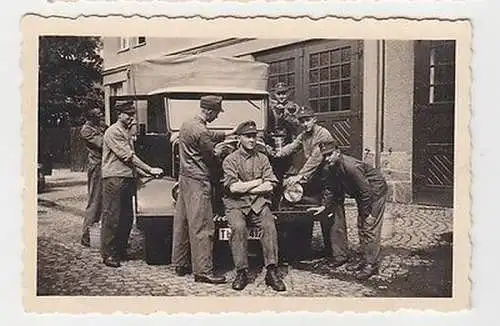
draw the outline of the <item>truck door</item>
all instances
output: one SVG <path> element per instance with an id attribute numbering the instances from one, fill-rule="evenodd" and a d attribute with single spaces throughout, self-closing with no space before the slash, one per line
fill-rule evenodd
<path id="1" fill-rule="evenodd" d="M 110 98 L 111 116 L 111 123 L 115 122 L 117 118 L 116 111 L 113 109 L 118 101 L 132 100 L 137 108 L 136 117 L 137 125 L 133 128 L 132 132 L 135 138 L 135 150 L 137 154 L 143 161 L 152 166 L 161 167 L 167 174 L 171 169 L 171 155 L 170 134 L 166 127 L 166 116 L 162 96 L 158 95 L 157 96 L 137 95 L 135 96 L 115 96 Z"/>
<path id="2" fill-rule="evenodd" d="M 110 97 L 111 119 L 111 123 L 115 122 L 117 118 L 116 111 L 113 109 L 118 101 L 122 101 L 133 100 L 137 109 L 136 114 L 137 125 L 131 131 L 135 139 L 134 144 L 136 153 L 138 157 L 150 166 L 161 167 L 167 175 L 160 179 L 154 179 L 142 178 L 138 185 L 137 193 L 135 197 L 135 204 L 137 217 L 173 216 L 174 205 L 171 194 L 174 183 L 168 175 L 172 169 L 171 153 L 170 134 L 166 127 L 166 114 L 162 95 L 155 95 L 151 96 L 143 95 L 135 96 L 118 96 Z"/>

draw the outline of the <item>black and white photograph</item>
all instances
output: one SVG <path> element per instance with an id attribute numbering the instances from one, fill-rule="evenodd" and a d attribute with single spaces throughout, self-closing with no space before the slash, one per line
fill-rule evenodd
<path id="1" fill-rule="evenodd" d="M 267 297 L 316 298 L 454 298 L 456 277 L 456 252 L 457 154 L 458 73 L 457 38 L 387 38 L 337 37 L 333 30 L 330 37 L 239 37 L 188 37 L 122 33 L 117 29 L 103 35 L 58 35 L 53 33 L 37 36 L 36 135 L 37 176 L 35 229 L 36 297 Z"/>

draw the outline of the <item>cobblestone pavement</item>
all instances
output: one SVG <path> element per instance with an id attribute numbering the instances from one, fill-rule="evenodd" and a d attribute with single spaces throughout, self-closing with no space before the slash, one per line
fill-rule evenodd
<path id="1" fill-rule="evenodd" d="M 360 283 L 343 267 L 333 270 L 321 258 L 302 261 L 281 269 L 287 288 L 286 292 L 276 293 L 264 284 L 265 272 L 256 261 L 250 260 L 252 266 L 250 273 L 251 283 L 245 290 L 238 292 L 231 289 L 230 283 L 235 276 L 230 267 L 219 268 L 228 278 L 228 284 L 215 286 L 206 284 L 194 283 L 192 277 L 177 277 L 171 265 L 147 265 L 143 258 L 143 233 L 134 227 L 131 234 L 129 254 L 130 260 L 123 263 L 121 268 L 114 269 L 103 265 L 97 245 L 87 248 L 80 245 L 79 240 L 86 201 L 85 174 L 56 170 L 53 176 L 47 177 L 48 187 L 47 191 L 38 195 L 37 280 L 37 295 L 122 295 L 177 296 L 205 295 L 214 296 L 339 296 L 343 297 L 382 296 L 412 297 L 417 296 L 451 296 L 452 268 L 452 209 L 409 205 L 388 204 L 384 222 L 380 274 Z M 356 205 L 348 200 L 346 207 L 350 245 L 354 255 L 358 246 L 356 223 Z M 312 247 L 318 252 L 323 248 L 319 223 L 314 224 Z M 98 242 L 98 226 L 91 231 L 94 245 Z"/>

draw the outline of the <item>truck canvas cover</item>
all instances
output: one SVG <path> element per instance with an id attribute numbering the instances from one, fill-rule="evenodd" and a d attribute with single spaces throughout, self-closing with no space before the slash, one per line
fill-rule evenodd
<path id="1" fill-rule="evenodd" d="M 146 60 L 138 63 L 130 64 L 130 80 L 133 94 L 157 94 L 167 92 L 191 92 L 195 90 L 204 90 L 208 92 L 229 93 L 266 93 L 268 74 L 268 65 L 261 62 L 231 57 L 219 57 L 207 55 L 175 55 Z"/>

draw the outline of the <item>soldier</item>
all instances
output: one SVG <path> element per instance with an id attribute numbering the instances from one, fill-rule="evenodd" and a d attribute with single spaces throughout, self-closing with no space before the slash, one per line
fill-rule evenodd
<path id="1" fill-rule="evenodd" d="M 103 207 L 101 233 L 101 252 L 104 264 L 111 267 L 120 267 L 120 262 L 127 259 L 126 251 L 133 220 L 133 212 L 132 199 L 135 191 L 137 168 L 141 174 L 147 173 L 149 175 L 158 176 L 163 173 L 162 169 L 151 167 L 138 158 L 134 152 L 130 133 L 130 129 L 135 119 L 135 108 L 132 101 L 117 105 L 118 115 L 118 120 L 105 131 L 103 142 L 102 169 L 103 187 Z"/>
<path id="2" fill-rule="evenodd" d="M 212 197 L 213 193 L 212 186 L 220 181 L 218 161 L 214 153 L 214 144 L 223 140 L 227 136 L 234 133 L 234 129 L 228 132 L 213 132 L 207 129 L 206 124 L 214 121 L 223 110 L 221 105 L 222 97 L 213 95 L 201 96 L 200 103 L 201 111 L 199 115 L 183 123 L 180 129 L 179 136 L 180 169 L 179 174 L 179 196 L 176 203 L 176 211 L 174 216 L 172 261 L 178 276 L 183 276 L 193 271 L 195 282 L 202 282 L 216 284 L 225 283 L 225 277 L 214 276 L 212 256 L 214 231 Z"/>
<path id="3" fill-rule="evenodd" d="M 316 215 L 327 215 L 334 221 L 330 230 L 330 236 L 333 254 L 333 267 L 341 266 L 348 261 L 347 238 L 344 203 L 345 194 L 349 194 L 356 200 L 358 211 L 358 219 L 357 223 L 361 255 L 361 259 L 348 265 L 346 269 L 350 271 L 358 271 L 356 277 L 360 280 L 367 279 L 378 272 L 378 266 L 380 254 L 380 240 L 388 186 L 381 172 L 364 162 L 343 154 L 336 150 L 334 144 L 324 144 L 321 149 L 326 161 L 322 169 L 322 183 L 323 193 L 321 206 L 309 209 Z"/>
<path id="4" fill-rule="evenodd" d="M 255 150 L 257 131 L 255 121 L 247 121 L 239 125 L 236 132 L 239 136 L 240 144 L 239 148 L 225 158 L 223 162 L 224 180 L 224 185 L 227 194 L 224 198 L 226 214 L 231 231 L 231 236 L 230 240 L 233 258 L 237 273 L 231 288 L 242 291 L 248 283 L 248 252 L 247 223 L 251 223 L 261 231 L 261 241 L 264 260 L 267 271 L 265 279 L 266 285 L 270 286 L 276 291 L 285 291 L 286 287 L 277 272 L 278 252 L 278 242 L 274 216 L 269 208 L 270 202 L 270 195 L 278 180 L 275 176 L 267 156 Z"/>
<path id="5" fill-rule="evenodd" d="M 334 142 L 333 138 L 327 129 L 317 124 L 317 119 L 313 111 L 308 107 L 302 107 L 297 115 L 303 129 L 302 133 L 291 143 L 285 146 L 275 154 L 279 158 L 288 157 L 302 150 L 305 161 L 301 166 L 294 165 L 288 172 L 293 175 L 284 180 L 284 188 L 297 182 L 305 184 L 305 193 L 314 196 L 319 196 L 320 192 L 320 166 L 323 160 L 323 157 L 320 150 L 320 144 Z M 329 257 L 331 255 L 330 250 L 331 247 L 327 233 L 330 227 L 331 221 L 322 217 L 320 220 L 324 242 L 325 252 L 325 256 Z"/>
<path id="6" fill-rule="evenodd" d="M 102 187 L 101 164 L 103 140 L 104 133 L 107 127 L 103 120 L 104 116 L 102 112 L 99 108 L 92 108 L 87 114 L 87 120 L 80 130 L 80 134 L 84 141 L 88 152 L 87 169 L 87 179 L 88 199 L 86 209 L 86 214 L 83 223 L 81 242 L 82 246 L 90 247 L 90 237 L 89 230 L 91 226 L 100 220 L 102 209 Z"/>
<path id="7" fill-rule="evenodd" d="M 323 158 L 319 146 L 321 143 L 334 142 L 333 138 L 327 129 L 317 124 L 317 119 L 314 112 L 309 107 L 302 107 L 297 114 L 297 117 L 302 126 L 303 130 L 301 134 L 291 143 L 285 146 L 274 155 L 277 157 L 287 157 L 302 149 L 306 160 L 304 164 L 300 167 L 297 167 L 298 173 L 290 177 L 285 180 L 285 185 L 300 182 L 307 183 L 315 173 Z"/>
<path id="8" fill-rule="evenodd" d="M 279 82 L 275 86 L 271 95 L 270 108 L 268 118 L 268 128 L 266 134 L 266 143 L 277 149 L 291 142 L 299 133 L 300 129 L 300 125 L 296 117 L 296 115 L 300 107 L 299 105 L 289 99 L 289 89 L 283 82 Z"/>

